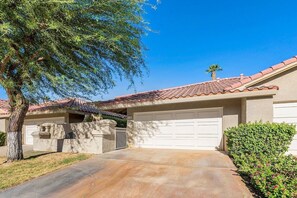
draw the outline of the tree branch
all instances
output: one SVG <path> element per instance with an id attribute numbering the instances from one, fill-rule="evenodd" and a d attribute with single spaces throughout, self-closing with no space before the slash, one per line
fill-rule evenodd
<path id="1" fill-rule="evenodd" d="M 7 54 L 1 62 L 1 69 L 0 70 L 1 74 L 4 73 L 4 72 L 6 68 L 6 66 L 10 59 L 10 54 Z"/>

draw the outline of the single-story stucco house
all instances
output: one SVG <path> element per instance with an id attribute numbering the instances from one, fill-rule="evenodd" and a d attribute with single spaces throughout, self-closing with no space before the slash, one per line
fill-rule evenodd
<path id="1" fill-rule="evenodd" d="M 139 93 L 118 97 L 112 100 L 95 103 L 101 109 L 116 112 L 126 113 L 128 117 L 128 126 L 127 130 L 131 144 L 137 147 L 154 148 L 188 149 L 207 150 L 226 150 L 225 138 L 223 132 L 228 128 L 244 123 L 257 121 L 282 122 L 297 124 L 297 56 L 272 66 L 251 76 L 243 76 L 221 79 L 165 89 Z M 297 136 L 296 135 L 289 149 L 291 153 L 297 153 Z"/>
<path id="2" fill-rule="evenodd" d="M 102 111 L 92 104 L 86 101 L 80 99 L 74 98 L 67 98 L 50 102 L 46 102 L 41 104 L 35 105 L 30 105 L 29 109 L 24 122 L 23 131 L 23 143 L 29 145 L 33 144 L 33 138 L 31 133 L 37 130 L 38 125 L 45 123 L 51 123 L 62 124 L 75 123 L 82 122 L 86 115 L 97 114 L 106 115 L 110 117 L 119 118 L 123 119 L 126 116 L 115 113 L 106 111 Z M 9 112 L 10 107 L 7 100 L 0 100 L 0 131 L 7 132 L 8 122 L 9 117 L 10 113 Z"/>

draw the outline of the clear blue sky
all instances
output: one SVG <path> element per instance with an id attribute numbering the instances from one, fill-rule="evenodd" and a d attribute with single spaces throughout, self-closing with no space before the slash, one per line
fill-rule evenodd
<path id="1" fill-rule="evenodd" d="M 248 1 L 240 0 L 236 1 L 232 0 L 209 0 L 205 1 L 195 0 L 163 0 L 156 11 L 149 9 L 146 17 L 155 33 L 150 33 L 144 40 L 145 45 L 149 49 L 146 53 L 146 59 L 149 70 L 149 75 L 145 75 L 143 79 L 143 84 L 139 83 L 136 84 L 136 91 L 143 91 L 165 88 L 203 81 L 211 79 L 205 71 L 209 65 L 216 63 L 221 65 L 225 71 L 219 73 L 219 78 L 237 76 L 241 74 L 250 75 L 297 54 L 297 17 L 296 12 L 297 4 L 297 0 L 287 0 L 283 1 L 277 0 L 252 0 Z M 110 99 L 116 96 L 135 92 L 134 88 L 127 90 L 129 84 L 125 81 L 117 83 L 119 84 L 106 95 L 93 97 L 94 100 Z M 0 89 L 0 98 L 6 98 L 4 91 Z"/>

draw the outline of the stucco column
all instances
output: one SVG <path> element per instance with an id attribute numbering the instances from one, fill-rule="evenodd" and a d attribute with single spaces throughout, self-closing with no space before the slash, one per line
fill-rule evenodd
<path id="1" fill-rule="evenodd" d="M 246 98 L 242 100 L 242 122 L 244 123 L 260 121 L 265 122 L 272 122 L 273 120 L 273 98 L 272 96 L 270 97 L 250 98 Z"/>
<path id="2" fill-rule="evenodd" d="M 39 132 L 40 131 L 37 131 L 32 133 L 33 139 L 33 150 L 36 151 L 39 149 L 39 147 L 38 149 L 40 139 Z"/>
<path id="3" fill-rule="evenodd" d="M 95 149 L 98 151 L 98 154 L 107 152 L 112 151 L 116 149 L 116 141 L 115 137 L 116 133 L 116 122 L 112 120 L 100 120 L 98 124 L 98 125 L 100 129 L 99 129 L 92 131 L 92 134 L 96 143 L 96 145 L 99 146 Z"/>

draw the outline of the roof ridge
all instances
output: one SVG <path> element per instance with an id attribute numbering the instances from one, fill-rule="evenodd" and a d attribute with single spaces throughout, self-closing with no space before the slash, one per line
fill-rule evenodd
<path id="1" fill-rule="evenodd" d="M 242 86 L 255 80 L 265 76 L 279 70 L 280 69 L 284 68 L 289 65 L 295 63 L 297 63 L 297 56 L 293 56 L 292 58 L 288 59 L 285 60 L 277 64 L 271 66 L 263 70 L 259 71 L 259 72 L 245 78 L 234 84 L 229 86 L 224 89 L 225 91 L 232 90 L 233 90 Z"/>
<path id="2" fill-rule="evenodd" d="M 236 93 L 249 92 L 256 91 L 273 90 L 279 90 L 279 87 L 275 85 L 269 85 L 267 86 L 264 85 L 260 86 L 256 86 L 243 89 L 236 89 L 220 91 L 215 93 L 211 92 L 207 94 L 197 94 L 193 96 L 190 96 L 184 97 L 182 98 L 195 97 L 205 96 L 216 95 L 229 94 Z M 106 105 L 112 104 L 115 102 L 116 105 L 119 101 L 111 100 L 107 101 L 105 101 L 101 104 Z M 130 103 L 135 102 L 135 100 L 127 100 L 126 103 Z M 179 99 L 176 97 L 169 97 L 168 100 L 177 99 Z M 142 102 L 146 101 L 146 99 L 139 99 L 138 102 Z M 155 100 L 159 100 L 161 99 L 157 99 Z"/>
<path id="3" fill-rule="evenodd" d="M 179 86 L 168 88 L 154 90 L 139 92 L 137 93 L 124 95 L 116 97 L 115 99 L 118 99 L 127 97 L 140 94 L 151 93 L 161 91 L 171 90 L 174 89 L 178 89 L 192 86 L 205 84 L 214 82 L 218 82 L 223 80 L 227 80 L 241 78 L 240 76 L 236 76 L 238 77 L 233 77 L 221 78 L 219 79 L 206 81 L 195 83 Z"/>

